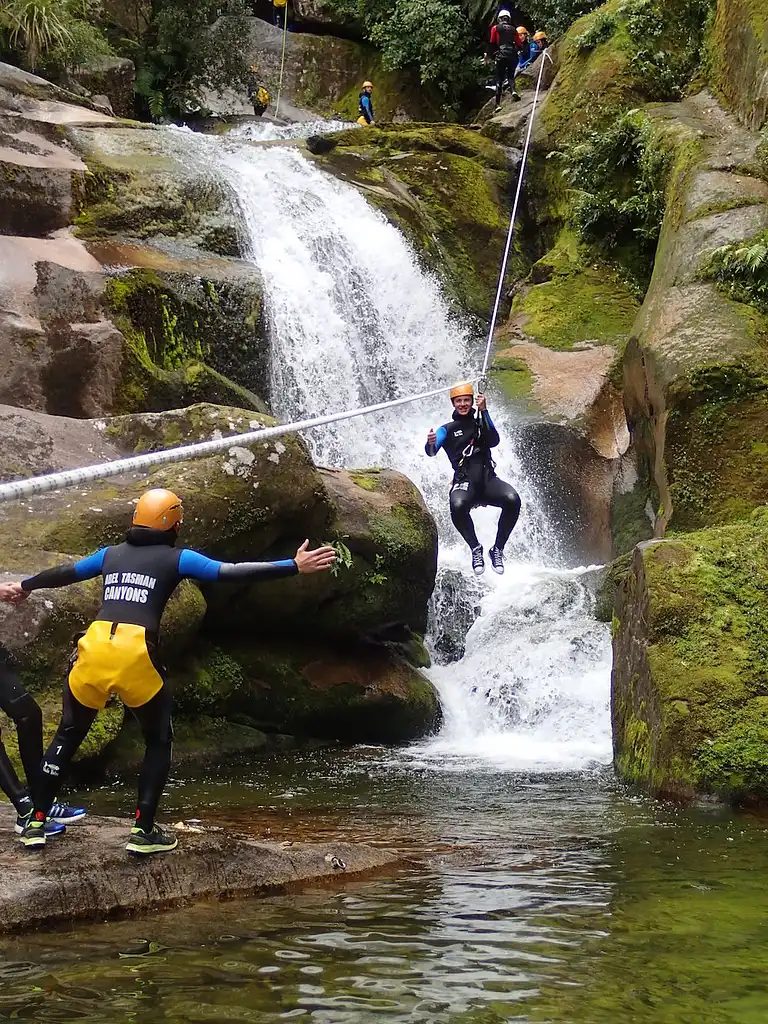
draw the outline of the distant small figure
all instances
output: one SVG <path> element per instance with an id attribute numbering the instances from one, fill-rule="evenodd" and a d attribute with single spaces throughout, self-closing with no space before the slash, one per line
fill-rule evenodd
<path id="1" fill-rule="evenodd" d="M 359 96 L 359 115 L 356 122 L 362 126 L 374 126 L 375 122 L 372 100 L 373 83 L 367 79 L 363 84 L 363 88 Z"/>
<path id="2" fill-rule="evenodd" d="M 287 28 L 288 10 L 287 0 L 272 0 L 273 4 L 273 17 L 275 25 L 283 29 Z"/>
<path id="3" fill-rule="evenodd" d="M 271 100 L 268 90 L 260 83 L 258 68 L 255 64 L 250 66 L 249 70 L 246 77 L 246 87 L 248 98 L 253 106 L 255 116 L 260 117 L 267 109 Z"/>
<path id="4" fill-rule="evenodd" d="M 506 9 L 501 9 L 498 14 L 496 24 L 491 28 L 489 46 L 486 60 L 494 59 L 496 72 L 496 111 L 500 109 L 502 93 L 505 82 L 509 82 L 512 98 L 517 100 L 521 99 L 513 86 L 518 62 L 518 42 L 517 33 L 513 25 L 510 12 Z"/>

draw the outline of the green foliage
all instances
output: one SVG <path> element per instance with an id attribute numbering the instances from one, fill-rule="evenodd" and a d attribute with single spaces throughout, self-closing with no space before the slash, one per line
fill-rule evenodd
<path id="1" fill-rule="evenodd" d="M 628 0 L 619 11 L 623 17 L 633 53 L 629 68 L 642 83 L 647 98 L 653 100 L 670 100 L 679 99 L 694 75 L 701 61 L 705 27 L 714 9 L 714 0 L 674 0 L 670 3 L 663 0 Z"/>
<path id="2" fill-rule="evenodd" d="M 152 17 L 141 40 L 123 40 L 123 49 L 137 64 L 136 90 L 143 112 L 154 120 L 172 119 L 203 109 L 201 95 L 204 90 L 220 91 L 243 82 L 247 72 L 247 62 L 242 42 L 247 35 L 247 24 L 244 19 L 249 10 L 244 0 L 222 0 L 218 2 L 187 3 L 182 0 L 157 0 L 152 6 Z"/>
<path id="3" fill-rule="evenodd" d="M 536 29 L 543 28 L 550 34 L 550 38 L 564 33 L 573 22 L 601 5 L 604 0 L 528 0 L 523 9 L 528 17 L 522 20 L 530 22 Z"/>
<path id="4" fill-rule="evenodd" d="M 603 12 L 594 19 L 583 33 L 574 37 L 573 42 L 579 53 L 585 53 L 590 51 L 613 35 L 616 25 L 614 17 L 607 13 Z"/>
<path id="5" fill-rule="evenodd" d="M 61 0 L 9 0 L 0 10 L 0 26 L 6 45 L 18 54 L 24 64 L 33 71 L 40 66 L 41 59 L 53 48 L 65 45 L 70 39 L 67 11 Z"/>
<path id="6" fill-rule="evenodd" d="M 715 250 L 700 272 L 701 276 L 707 279 L 714 280 L 729 297 L 737 301 L 751 304 L 764 313 L 768 313 L 768 232 L 764 232 L 745 242 L 722 246 Z"/>
<path id="7" fill-rule="evenodd" d="M 562 175 L 574 191 L 573 220 L 580 239 L 607 252 L 627 245 L 634 249 L 649 271 L 658 239 L 665 208 L 665 192 L 672 161 L 671 152 L 663 145 L 651 121 L 641 111 L 633 110 L 619 116 L 610 125 L 585 131 L 580 139 L 557 155 L 562 162 Z"/>
<path id="8" fill-rule="evenodd" d="M 333 548 L 336 553 L 336 561 L 331 567 L 330 571 L 333 576 L 338 576 L 342 568 L 349 570 L 353 562 L 353 557 L 351 551 L 341 540 L 331 542 L 323 542 Z"/>

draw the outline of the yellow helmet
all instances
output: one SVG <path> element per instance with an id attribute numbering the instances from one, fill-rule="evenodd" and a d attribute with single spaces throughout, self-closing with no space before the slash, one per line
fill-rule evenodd
<path id="1" fill-rule="evenodd" d="M 474 392 L 473 385 L 470 383 L 458 385 L 450 390 L 450 398 L 452 401 L 456 398 L 464 396 L 474 397 Z"/>
<path id="2" fill-rule="evenodd" d="M 516 30 L 518 34 L 524 34 L 528 35 L 529 34 L 527 28 L 524 26 L 518 26 Z"/>
<path id="3" fill-rule="evenodd" d="M 540 31 L 535 32 L 533 39 L 536 41 L 546 40 L 548 38 L 545 32 L 540 30 Z"/>
<path id="4" fill-rule="evenodd" d="M 156 488 L 145 492 L 139 499 L 135 508 L 133 518 L 133 525 L 161 530 L 168 530 L 183 522 L 183 509 L 181 499 L 174 493 L 169 490 L 161 488 Z"/>
<path id="5" fill-rule="evenodd" d="M 373 84 L 370 80 L 366 80 L 363 84 L 363 88 L 373 88 Z"/>

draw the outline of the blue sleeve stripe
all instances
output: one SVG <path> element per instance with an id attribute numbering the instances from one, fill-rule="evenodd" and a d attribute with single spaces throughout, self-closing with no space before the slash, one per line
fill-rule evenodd
<path id="1" fill-rule="evenodd" d="M 294 568 L 296 564 L 294 559 L 287 560 L 282 560 L 273 562 L 270 564 L 276 567 L 288 569 L 289 568 Z"/>
<path id="2" fill-rule="evenodd" d="M 436 436 L 435 449 L 437 452 L 441 448 L 445 441 L 447 437 L 447 430 L 444 426 L 440 426 L 436 432 Z"/>
<path id="3" fill-rule="evenodd" d="M 495 427 L 489 413 L 487 411 L 484 413 L 485 419 L 486 417 L 487 424 L 491 429 L 495 429 Z"/>
<path id="4" fill-rule="evenodd" d="M 76 579 L 80 581 L 91 579 L 101 574 L 105 555 L 108 549 L 105 547 L 80 560 L 75 563 L 74 568 Z"/>
<path id="5" fill-rule="evenodd" d="M 180 554 L 178 568 L 181 576 L 202 581 L 218 581 L 220 568 L 223 563 L 209 558 L 198 552 L 185 548 Z"/>

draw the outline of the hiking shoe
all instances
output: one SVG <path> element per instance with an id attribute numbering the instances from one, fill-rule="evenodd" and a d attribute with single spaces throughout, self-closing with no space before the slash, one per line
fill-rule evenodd
<path id="1" fill-rule="evenodd" d="M 125 847 L 128 852 L 138 855 L 147 855 L 159 853 L 170 852 L 178 846 L 178 839 L 172 831 L 164 832 L 156 823 L 149 832 L 136 826 L 132 829 L 129 841 Z"/>
<path id="2" fill-rule="evenodd" d="M 500 575 L 504 573 L 504 557 L 503 550 L 494 545 L 488 552 L 492 567 L 495 572 Z"/>
<path id="3" fill-rule="evenodd" d="M 498 113 L 501 109 L 501 104 L 496 104 L 494 108 L 494 113 Z"/>
<path id="4" fill-rule="evenodd" d="M 521 98 L 520 94 L 515 90 L 514 89 L 511 93 L 511 98 L 515 101 L 519 101 Z"/>
<path id="5" fill-rule="evenodd" d="M 47 838 L 59 836 L 66 831 L 66 826 L 53 820 L 50 816 L 45 823 L 44 833 Z M 17 835 L 22 836 L 26 826 L 32 816 L 33 812 L 31 811 L 24 815 L 18 815 L 14 829 Z"/>
<path id="6" fill-rule="evenodd" d="M 58 823 L 63 825 L 76 823 L 82 820 L 86 815 L 86 809 L 71 806 L 57 802 L 52 805 L 49 814 L 49 818 Z"/>
<path id="7" fill-rule="evenodd" d="M 472 559 L 472 566 L 473 570 L 476 575 L 482 575 L 485 569 L 485 565 L 483 555 L 483 549 L 480 544 L 476 547 L 471 549 Z"/>
<path id="8" fill-rule="evenodd" d="M 28 849 L 44 848 L 46 843 L 46 821 L 38 819 L 33 814 L 28 816 L 19 838 L 21 843 Z"/>

